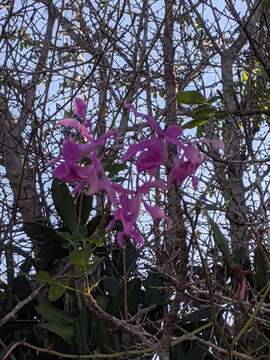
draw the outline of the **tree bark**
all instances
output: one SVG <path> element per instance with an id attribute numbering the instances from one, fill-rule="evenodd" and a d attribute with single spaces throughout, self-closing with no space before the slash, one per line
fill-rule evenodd
<path id="1" fill-rule="evenodd" d="M 164 246 L 165 250 L 165 268 L 166 273 L 177 278 L 178 282 L 175 295 L 169 310 L 165 318 L 163 332 L 160 342 L 160 351 L 159 355 L 161 360 L 166 360 L 170 358 L 170 346 L 171 340 L 174 330 L 174 326 L 182 298 L 183 290 L 187 280 L 188 250 L 186 240 L 186 231 L 183 211 L 180 199 L 179 189 L 174 185 L 168 192 L 168 213 L 172 221 L 172 227 L 168 232 L 166 237 Z M 177 117 L 176 88 L 176 83 L 174 59 L 173 35 L 174 31 L 174 14 L 173 12 L 174 0 L 165 0 L 165 14 L 164 33 L 162 41 L 164 60 L 164 71 L 166 103 L 165 123 L 167 128 L 170 124 L 175 124 Z M 169 152 L 168 169 L 170 170 L 173 165 L 173 160 L 176 154 L 176 150 L 175 146 L 169 146 Z"/>

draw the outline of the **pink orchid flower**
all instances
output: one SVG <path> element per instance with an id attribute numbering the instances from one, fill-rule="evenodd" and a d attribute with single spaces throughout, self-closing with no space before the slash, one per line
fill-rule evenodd
<path id="1" fill-rule="evenodd" d="M 79 97 L 75 97 L 73 101 L 73 106 L 75 114 L 80 118 L 84 120 L 86 115 L 86 104 L 84 100 Z"/>

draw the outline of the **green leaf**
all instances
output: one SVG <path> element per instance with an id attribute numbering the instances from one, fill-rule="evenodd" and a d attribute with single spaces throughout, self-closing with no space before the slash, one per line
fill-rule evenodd
<path id="1" fill-rule="evenodd" d="M 176 95 L 176 99 L 178 103 L 193 105 L 194 104 L 202 104 L 206 102 L 206 100 L 200 92 L 196 91 L 187 91 L 179 93 Z"/>
<path id="2" fill-rule="evenodd" d="M 68 250 L 63 247 L 62 245 L 56 243 L 50 242 L 52 243 L 46 242 L 39 250 L 38 255 L 36 259 L 36 266 L 37 270 L 44 270 L 49 269 L 55 260 L 65 258 L 68 254 Z"/>
<path id="3" fill-rule="evenodd" d="M 25 298 L 31 294 L 31 288 L 29 279 L 26 276 L 19 274 L 13 279 L 12 279 L 10 284 L 12 288 L 12 293 L 14 297 L 14 299 L 21 300 L 25 299 Z"/>
<path id="4" fill-rule="evenodd" d="M 92 253 L 90 249 L 86 248 L 82 248 L 84 249 L 78 249 L 73 251 L 70 255 L 70 259 L 74 266 L 80 270 L 86 272 L 90 269 L 91 266 L 90 261 L 90 257 Z"/>
<path id="5" fill-rule="evenodd" d="M 145 293 L 145 298 L 146 306 L 155 305 L 160 306 L 165 304 L 166 302 L 165 298 L 162 292 L 159 288 L 163 286 L 160 274 L 155 272 L 150 272 L 147 277 L 148 278 L 144 281 Z"/>
<path id="6" fill-rule="evenodd" d="M 112 344 L 113 336 L 113 332 L 112 332 L 108 330 L 108 326 L 102 320 L 98 319 L 97 318 L 96 325 L 97 334 L 98 348 L 99 348 L 101 353 L 103 352 L 107 352 L 109 347 L 111 349 L 113 348 Z"/>
<path id="7" fill-rule="evenodd" d="M 48 293 L 48 299 L 52 302 L 56 301 L 57 300 L 65 293 L 66 289 L 62 284 L 58 283 L 55 283 L 50 285 Z"/>
<path id="8" fill-rule="evenodd" d="M 27 235 L 32 239 L 36 246 L 38 250 L 37 256 L 35 260 L 35 265 L 38 270 L 46 270 L 56 259 L 60 259 L 68 255 L 68 251 L 63 246 L 65 242 L 62 237 L 58 235 L 56 231 L 46 226 L 33 222 L 24 222 L 24 229 Z"/>
<path id="9" fill-rule="evenodd" d="M 219 227 L 209 215 L 207 213 L 207 218 L 213 233 L 214 240 L 217 247 L 221 253 L 225 262 L 227 266 L 231 267 L 233 266 L 232 255 L 229 246 L 229 242 L 228 240 L 221 231 Z"/>
<path id="10" fill-rule="evenodd" d="M 74 237 L 71 233 L 70 235 L 70 232 L 63 232 L 57 231 L 57 234 L 60 236 L 71 245 L 74 246 Z"/>
<path id="11" fill-rule="evenodd" d="M 214 114 L 215 116 L 216 111 L 213 107 L 205 106 L 201 107 L 200 107 L 192 112 L 192 116 L 194 120 L 201 121 L 208 121 Z"/>
<path id="12" fill-rule="evenodd" d="M 52 195 L 55 207 L 59 215 L 65 224 L 69 229 L 72 233 L 76 229 L 78 216 L 76 206 L 68 188 L 66 184 L 62 183 L 57 180 L 53 180 L 52 187 Z"/>
<path id="13" fill-rule="evenodd" d="M 91 209 L 92 211 L 93 200 L 93 196 L 88 196 L 82 193 L 81 193 L 78 200 L 77 205 L 77 213 L 80 214 L 80 223 L 81 225 L 85 225 L 90 215 Z"/>
<path id="14" fill-rule="evenodd" d="M 37 306 L 36 307 L 36 311 L 42 316 L 44 320 L 50 322 L 54 323 L 53 322 L 65 325 L 67 324 L 70 325 L 74 325 L 75 318 L 69 314 L 53 305 L 47 300 Z"/>
<path id="15" fill-rule="evenodd" d="M 93 234 L 98 227 L 101 222 L 103 218 L 102 215 L 99 215 L 91 219 L 87 225 L 88 235 L 89 236 Z"/>
<path id="16" fill-rule="evenodd" d="M 183 343 L 181 343 L 177 344 L 178 345 L 172 347 L 171 350 L 170 359 L 173 360 L 185 359 L 185 355 Z"/>
<path id="17" fill-rule="evenodd" d="M 195 127 L 200 127 L 204 125 L 209 121 L 207 120 L 190 120 L 192 121 L 188 121 L 188 122 L 182 125 L 183 129 L 191 129 Z"/>
<path id="18" fill-rule="evenodd" d="M 211 97 L 207 99 L 207 101 L 210 105 L 211 104 L 221 99 L 222 98 L 218 95 Z"/>
<path id="19" fill-rule="evenodd" d="M 254 278 L 257 290 L 259 291 L 265 287 L 267 283 L 268 273 L 267 269 L 268 269 L 267 263 L 263 249 L 261 246 L 256 246 L 254 253 L 254 270 L 255 274 Z"/>
<path id="20" fill-rule="evenodd" d="M 215 109 L 207 104 L 200 106 L 191 113 L 191 115 L 193 118 L 193 120 L 189 121 L 183 125 L 183 128 L 188 128 L 188 129 L 202 126 L 208 122 L 211 117 L 215 115 L 216 111 Z"/>
<path id="21" fill-rule="evenodd" d="M 38 282 L 42 282 L 51 283 L 54 281 L 53 277 L 46 271 L 38 271 L 35 277 Z"/>
<path id="22" fill-rule="evenodd" d="M 58 243 L 62 244 L 63 242 L 62 238 L 58 235 L 56 231 L 46 226 L 33 222 L 24 222 L 24 230 L 29 237 L 33 240 L 39 242 L 49 242 Z"/>
<path id="23" fill-rule="evenodd" d="M 104 239 L 102 238 L 91 238 L 91 245 L 95 247 L 96 248 L 104 248 Z"/>
<path id="24" fill-rule="evenodd" d="M 121 289 L 121 287 L 120 283 L 116 277 L 114 276 L 106 276 L 103 280 L 103 285 L 105 289 L 109 294 L 112 297 L 117 297 Z"/>
<path id="25" fill-rule="evenodd" d="M 74 344 L 73 336 L 74 328 L 73 326 L 65 324 L 66 325 L 54 323 L 42 323 L 44 324 L 39 324 L 40 327 L 47 330 L 52 332 L 62 338 L 68 344 L 71 346 L 75 345 Z"/>
<path id="26" fill-rule="evenodd" d="M 264 6 L 268 8 L 270 8 L 270 0 L 264 0 L 263 3 Z"/>
<path id="27" fill-rule="evenodd" d="M 110 297 L 107 295 L 97 295 L 95 299 L 98 305 L 99 305 L 105 312 L 110 301 Z"/>
<path id="28" fill-rule="evenodd" d="M 159 92 L 159 96 L 163 98 L 164 98 L 166 93 L 165 94 L 165 89 L 161 89 Z"/>
<path id="29" fill-rule="evenodd" d="M 89 340 L 89 325 L 88 312 L 86 308 L 84 307 L 80 312 L 78 317 L 75 322 L 74 333 L 74 337 L 80 354 L 88 354 L 89 352 L 89 346 L 88 348 Z"/>
<path id="30" fill-rule="evenodd" d="M 222 119 L 226 118 L 227 115 L 228 117 L 228 112 L 224 111 L 216 111 L 214 115 L 215 118 L 218 119 Z"/>
<path id="31" fill-rule="evenodd" d="M 73 240 L 74 242 L 78 241 L 77 242 L 82 240 L 82 239 L 87 237 L 88 231 L 86 227 L 82 225 L 78 225 L 80 226 L 77 226 L 72 235 L 73 235 Z"/>
<path id="32" fill-rule="evenodd" d="M 142 296 L 141 283 L 140 279 L 137 278 L 133 278 L 135 279 L 130 280 L 127 285 L 127 291 L 128 309 L 129 313 L 134 314 L 136 313 L 138 309 L 138 305 L 142 302 L 141 299 Z"/>

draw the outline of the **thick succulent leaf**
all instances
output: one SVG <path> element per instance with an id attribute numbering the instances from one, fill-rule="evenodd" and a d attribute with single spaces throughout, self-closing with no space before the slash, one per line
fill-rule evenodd
<path id="1" fill-rule="evenodd" d="M 111 297 L 117 297 L 121 289 L 121 285 L 119 281 L 116 277 L 112 275 L 113 276 L 106 276 L 103 280 L 103 285 L 105 289 Z"/>
<path id="2" fill-rule="evenodd" d="M 90 262 L 91 250 L 88 248 L 84 248 L 82 249 L 77 249 L 71 252 L 70 257 L 70 259 L 74 266 L 79 270 L 86 272 L 90 269 L 91 265 Z"/>
<path id="3" fill-rule="evenodd" d="M 89 318 L 87 309 L 84 307 L 80 312 L 78 317 L 75 322 L 74 333 L 74 337 L 80 354 L 87 354 L 89 353 L 89 349 L 88 345 L 90 341 L 89 330 Z"/>
<path id="4" fill-rule="evenodd" d="M 202 94 L 200 92 L 196 91 L 184 91 L 186 92 L 181 92 L 176 95 L 177 102 L 181 104 L 186 104 L 190 105 L 197 104 L 202 104 L 206 102 L 206 100 Z"/>
<path id="5" fill-rule="evenodd" d="M 127 287 L 128 309 L 129 313 L 134 314 L 137 312 L 139 303 L 142 303 L 142 294 L 141 283 L 140 279 L 136 278 L 134 278 L 128 282 Z"/>
<path id="6" fill-rule="evenodd" d="M 38 223 L 34 222 L 24 222 L 23 228 L 26 233 L 32 240 L 43 243 L 44 242 L 50 242 L 63 244 L 64 242 L 62 238 L 57 233 L 54 229 L 48 227 Z"/>
<path id="7" fill-rule="evenodd" d="M 164 295 L 160 289 L 162 286 L 162 280 L 160 274 L 155 272 L 150 272 L 147 277 L 148 278 L 144 281 L 145 293 L 145 298 L 146 306 L 155 305 L 160 306 L 165 304 L 166 300 Z"/>
<path id="8" fill-rule="evenodd" d="M 87 228 L 88 234 L 86 235 L 90 236 L 94 233 L 100 224 L 103 218 L 101 215 L 99 215 L 91 219 L 87 225 Z"/>
<path id="9" fill-rule="evenodd" d="M 74 328 L 73 326 L 67 324 L 51 323 L 42 323 L 44 324 L 39 324 L 40 327 L 49 331 L 52 332 L 60 337 L 68 344 L 73 347 L 74 345 L 74 340 L 73 336 Z"/>
<path id="10" fill-rule="evenodd" d="M 50 285 L 48 293 L 48 299 L 52 302 L 56 301 L 57 300 L 65 293 L 66 289 L 62 284 L 58 283 L 54 283 Z"/>
<path id="11" fill-rule="evenodd" d="M 231 251 L 229 245 L 229 241 L 221 231 L 219 227 L 209 215 L 207 213 L 207 218 L 210 226 L 213 233 L 215 244 L 221 253 L 224 261 L 228 267 L 232 268 L 233 267 L 233 263 Z"/>
<path id="12" fill-rule="evenodd" d="M 52 195 L 55 207 L 59 215 L 65 224 L 69 229 L 72 233 L 76 229 L 78 216 L 77 209 L 72 196 L 69 190 L 67 185 L 57 180 L 53 180 L 52 187 Z"/>
<path id="13" fill-rule="evenodd" d="M 64 325 L 74 325 L 75 318 L 69 314 L 53 305 L 49 302 L 45 301 L 37 306 L 36 305 L 36 310 L 42 317 L 45 321 L 53 323 L 55 322 L 56 323 Z"/>
<path id="14" fill-rule="evenodd" d="M 88 196 L 82 193 L 81 193 L 78 200 L 77 205 L 77 212 L 79 216 L 80 221 L 80 225 L 85 225 L 90 215 L 91 209 L 92 211 L 93 200 L 93 196 Z"/>
<path id="15" fill-rule="evenodd" d="M 255 274 L 254 278 L 256 287 L 259 291 L 260 290 L 266 286 L 268 279 L 268 273 L 267 269 L 268 269 L 267 263 L 264 252 L 262 247 L 258 246 L 256 246 L 254 253 L 254 270 Z"/>

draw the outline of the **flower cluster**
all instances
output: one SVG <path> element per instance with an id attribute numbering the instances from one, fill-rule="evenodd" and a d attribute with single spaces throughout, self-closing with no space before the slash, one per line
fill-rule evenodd
<path id="1" fill-rule="evenodd" d="M 69 136 L 65 141 L 60 155 L 54 161 L 57 165 L 52 173 L 54 177 L 73 186 L 73 192 L 79 192 L 83 191 L 90 195 L 103 191 L 107 193 L 114 210 L 113 219 L 108 225 L 107 230 L 113 229 L 115 222 L 121 220 L 124 229 L 117 234 L 118 243 L 122 245 L 128 236 L 138 245 L 143 245 L 143 237 L 136 227 L 142 204 L 153 219 L 164 219 L 169 226 L 170 221 L 163 209 L 157 206 L 151 206 L 146 202 L 145 197 L 153 188 L 167 190 L 174 184 L 182 184 L 188 177 L 192 178 L 193 188 L 197 187 L 196 171 L 205 160 L 205 158 L 198 149 L 195 142 L 189 142 L 181 140 L 182 128 L 177 125 L 171 125 L 163 130 L 155 119 L 150 116 L 138 112 L 131 103 L 124 106 L 137 117 L 143 118 L 147 127 L 151 130 L 152 138 L 130 144 L 123 158 L 124 161 L 135 161 L 137 170 L 136 189 L 129 189 L 110 180 L 102 164 L 99 154 L 101 146 L 106 148 L 107 141 L 119 138 L 117 130 L 110 130 L 100 136 L 95 137 L 90 131 L 90 122 L 86 117 L 86 104 L 81 98 L 75 98 L 73 104 L 76 118 L 65 118 L 57 123 L 67 128 L 77 129 L 79 136 L 75 137 Z M 159 168 L 168 162 L 168 145 L 174 145 L 176 150 L 172 168 L 168 175 L 167 183 L 155 177 Z M 216 149 L 222 148 L 222 143 L 216 139 L 203 141 L 211 144 Z M 142 182 L 142 177 L 148 179 Z"/>

